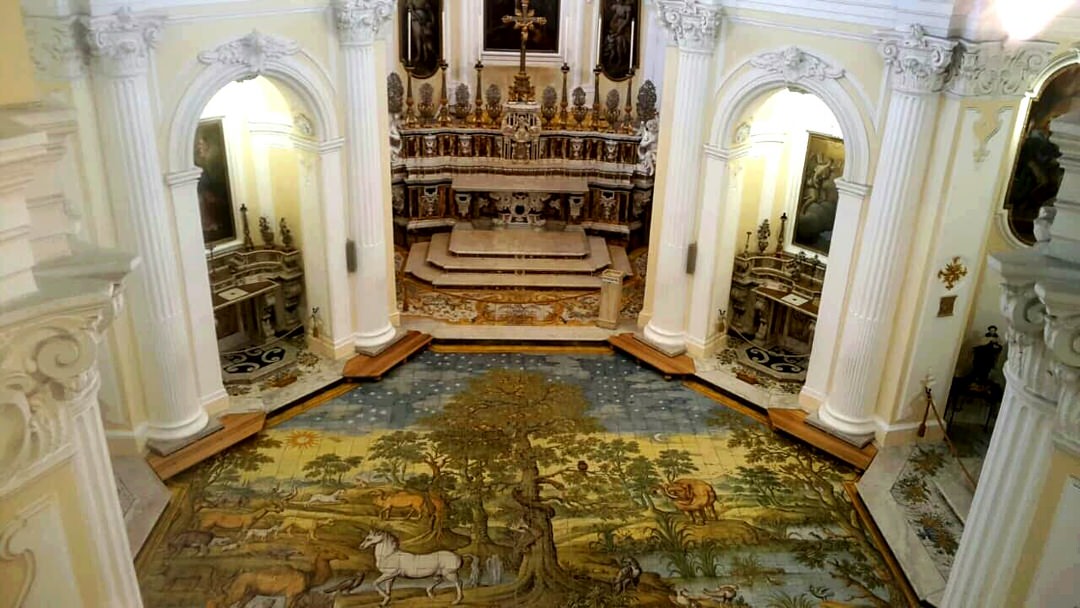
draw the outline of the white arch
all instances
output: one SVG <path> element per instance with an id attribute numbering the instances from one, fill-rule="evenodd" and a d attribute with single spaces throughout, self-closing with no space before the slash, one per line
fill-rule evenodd
<path id="1" fill-rule="evenodd" d="M 845 147 L 845 158 L 843 179 L 852 183 L 867 184 L 871 160 L 871 148 L 866 107 L 841 83 L 848 80 L 846 73 L 838 78 L 807 76 L 794 80 L 787 79 L 782 72 L 755 66 L 753 62 L 763 56 L 779 53 L 783 48 L 748 58 L 726 77 L 719 88 L 713 107 L 718 108 L 710 132 L 709 143 L 722 149 L 730 148 L 734 139 L 734 134 L 739 119 L 750 105 L 767 93 L 784 87 L 793 86 L 814 94 L 827 105 L 839 122 Z M 852 82 L 851 86 L 857 93 L 858 87 Z"/>
<path id="2" fill-rule="evenodd" d="M 217 92 L 231 82 L 261 75 L 282 84 L 314 114 L 314 139 L 318 142 L 334 141 L 341 137 L 341 129 L 333 101 L 336 97 L 335 90 L 325 73 L 307 53 L 300 51 L 292 55 L 283 55 L 266 58 L 258 71 L 243 63 L 214 62 L 202 67 L 180 97 L 169 131 L 167 166 L 171 172 L 193 169 L 194 165 L 192 142 L 203 110 Z"/>

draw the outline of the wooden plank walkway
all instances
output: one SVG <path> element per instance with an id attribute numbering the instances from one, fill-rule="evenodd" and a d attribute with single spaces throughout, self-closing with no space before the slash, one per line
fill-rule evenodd
<path id="1" fill-rule="evenodd" d="M 696 372 L 693 360 L 688 355 L 680 355 L 676 357 L 670 357 L 636 338 L 633 333 L 623 333 L 611 337 L 607 340 L 613 347 L 637 359 L 658 370 L 668 379 L 675 377 L 692 375 Z"/>
<path id="2" fill-rule="evenodd" d="M 388 371 L 406 360 L 414 354 L 427 346 L 432 340 L 432 336 L 418 331 L 410 330 L 405 336 L 376 356 L 358 355 L 347 361 L 344 367 L 343 376 L 349 380 L 379 380 Z"/>
<path id="3" fill-rule="evenodd" d="M 228 414 L 218 417 L 223 428 L 167 456 L 162 456 L 151 453 L 147 458 L 148 463 L 161 480 L 165 480 L 213 456 L 259 432 L 264 427 L 266 415 L 263 411 L 238 414 Z"/>
<path id="4" fill-rule="evenodd" d="M 805 420 L 808 414 L 802 410 L 794 409 L 768 409 L 769 421 L 773 427 L 783 431 L 848 463 L 861 470 L 865 470 L 877 454 L 877 448 L 870 444 L 860 449 L 826 432 L 807 424 Z"/>

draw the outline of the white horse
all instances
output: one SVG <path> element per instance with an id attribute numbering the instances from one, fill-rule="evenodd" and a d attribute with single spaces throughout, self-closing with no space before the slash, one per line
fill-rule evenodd
<path id="1" fill-rule="evenodd" d="M 361 550 L 374 546 L 375 564 L 381 575 L 373 584 L 374 588 L 383 598 L 381 606 L 390 604 L 393 581 L 400 576 L 411 579 L 434 577 L 434 582 L 426 588 L 428 597 L 434 599 L 434 589 L 445 580 L 453 584 L 456 591 L 456 597 L 452 605 L 459 604 L 463 599 L 462 585 L 457 574 L 462 565 L 462 558 L 453 552 L 444 550 L 425 554 L 414 554 L 399 550 L 399 539 L 390 532 L 372 529 L 360 545 Z M 385 589 L 379 585 L 385 582 Z"/>

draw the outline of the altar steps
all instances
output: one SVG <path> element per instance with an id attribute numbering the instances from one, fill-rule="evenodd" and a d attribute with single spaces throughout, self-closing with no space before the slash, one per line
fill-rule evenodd
<path id="1" fill-rule="evenodd" d="M 506 272 L 591 274 L 612 265 L 612 256 L 603 237 L 590 237 L 587 242 L 588 254 L 583 258 L 557 257 L 485 257 L 456 254 L 450 249 L 450 233 L 437 233 L 432 235 L 427 251 L 426 259 L 429 264 L 448 272 Z"/>

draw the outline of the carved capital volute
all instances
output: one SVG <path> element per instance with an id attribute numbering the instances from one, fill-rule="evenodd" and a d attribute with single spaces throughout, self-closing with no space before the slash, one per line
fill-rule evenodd
<path id="1" fill-rule="evenodd" d="M 159 16 L 138 16 L 132 13 L 129 7 L 123 7 L 112 15 L 80 18 L 80 22 L 85 29 L 86 41 L 94 64 L 102 75 L 117 78 L 129 77 L 144 74 L 148 70 L 150 54 L 157 43 L 164 18 Z"/>
<path id="2" fill-rule="evenodd" d="M 1080 457 L 1080 368 L 1056 362 L 1052 370 L 1061 388 L 1057 406 L 1057 418 L 1053 435 L 1055 443 L 1061 448 L 1075 455 Z"/>
<path id="3" fill-rule="evenodd" d="M 87 59 L 80 37 L 80 31 L 74 17 L 63 17 L 59 18 L 27 16 L 24 20 L 32 60 L 39 78 L 48 79 L 66 80 L 79 78 L 85 75 Z"/>
<path id="4" fill-rule="evenodd" d="M 877 34 L 882 41 L 879 48 L 891 76 L 892 87 L 897 91 L 913 94 L 929 94 L 941 91 L 944 86 L 953 55 L 953 49 L 957 43 L 951 40 L 928 35 L 920 25 L 914 24 L 905 32 L 888 31 Z"/>
<path id="5" fill-rule="evenodd" d="M 1062 280 L 1046 280 L 1038 283 L 1034 289 L 1045 309 L 1043 338 L 1052 355 L 1058 362 L 1071 367 L 1080 367 L 1080 288 L 1070 282 Z"/>
<path id="6" fill-rule="evenodd" d="M 948 91 L 953 94 L 968 97 L 1020 97 L 1029 89 L 1037 76 L 1044 70 L 1051 58 L 1055 44 L 1042 42 L 1025 42 L 1006 47 L 1002 41 L 976 42 L 961 40 L 956 46 L 948 77 Z"/>
<path id="7" fill-rule="evenodd" d="M 1010 332 L 1023 335 L 1030 339 L 1037 337 L 1042 331 L 1045 317 L 1045 307 L 1035 291 L 1035 283 L 1033 281 L 1024 283 L 1004 283 L 1000 303 L 1002 313 L 1005 317 Z"/>
<path id="8" fill-rule="evenodd" d="M 681 49 L 702 52 L 714 52 L 719 34 L 719 28 L 721 17 L 721 7 L 696 0 L 657 0 L 657 14 L 659 22 L 666 28 L 673 42 Z"/>
<path id="9" fill-rule="evenodd" d="M 365 45 L 373 43 L 383 26 L 391 18 L 394 8 L 394 3 L 390 0 L 339 0 L 335 5 L 334 9 L 336 25 L 340 36 L 341 44 L 346 46 L 357 45 Z"/>

